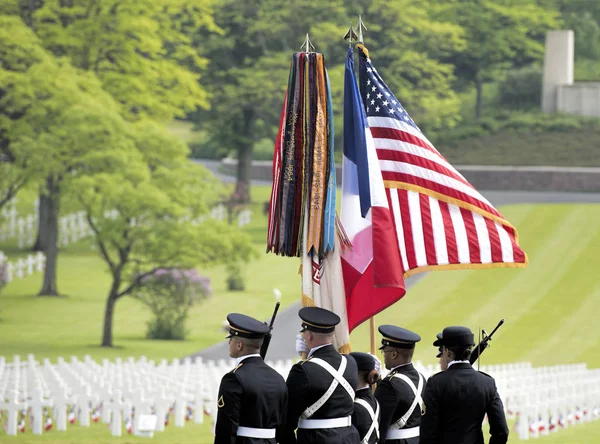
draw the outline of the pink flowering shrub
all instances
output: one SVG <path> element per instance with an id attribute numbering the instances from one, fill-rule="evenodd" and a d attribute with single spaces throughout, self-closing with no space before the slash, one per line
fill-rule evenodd
<path id="1" fill-rule="evenodd" d="M 196 269 L 164 269 L 157 270 L 141 279 L 141 284 L 134 296 L 146 305 L 152 312 L 154 316 L 147 324 L 146 337 L 150 339 L 161 339 L 184 340 L 186 335 L 185 322 L 187 318 L 189 309 L 193 304 L 201 301 L 211 295 L 210 279 L 199 274 Z"/>

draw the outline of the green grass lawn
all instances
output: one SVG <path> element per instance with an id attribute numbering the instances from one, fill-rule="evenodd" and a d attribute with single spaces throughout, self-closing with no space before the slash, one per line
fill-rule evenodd
<path id="1" fill-rule="evenodd" d="M 519 228 L 522 245 L 530 257 L 528 269 L 505 269 L 432 273 L 411 289 L 403 299 L 376 317 L 376 324 L 391 323 L 414 329 L 424 338 L 417 348 L 415 358 L 433 364 L 436 350 L 431 344 L 435 335 L 446 325 L 465 324 L 476 330 L 480 327 L 490 331 L 500 318 L 507 319 L 483 357 L 482 364 L 529 361 L 536 365 L 551 365 L 586 361 L 589 367 L 600 367 L 600 349 L 596 346 L 600 330 L 594 311 L 600 302 L 597 252 L 600 248 L 600 205 L 513 205 L 500 208 L 504 215 Z M 104 264 L 90 247 L 90 241 L 82 241 L 65 249 L 59 256 L 59 290 L 65 296 L 58 298 L 40 298 L 35 296 L 41 284 L 41 274 L 10 283 L 0 295 L 0 356 L 35 354 L 37 358 L 91 354 L 96 359 L 146 355 L 152 359 L 181 357 L 217 342 L 225 336 L 220 325 L 230 311 L 238 311 L 266 319 L 272 310 L 274 286 L 283 292 L 283 307 L 300 299 L 299 261 L 263 253 L 245 269 L 247 287 L 245 292 L 227 292 L 225 286 L 225 271 L 221 268 L 201 270 L 212 279 L 214 295 L 192 309 L 188 323 L 190 333 L 187 341 L 150 341 L 144 339 L 145 323 L 149 318 L 149 311 L 137 301 L 126 297 L 117 304 L 114 327 L 116 348 L 108 349 L 99 347 L 103 311 L 109 280 Z M 33 437 L 30 432 L 11 440 L 21 442 L 77 443 L 81 442 L 122 443 L 144 441 L 129 435 L 113 440 L 106 426 L 96 424 L 89 428 L 73 427 L 65 434 L 54 431 L 41 437 Z M 257 250 L 264 253 L 266 221 L 262 208 L 270 193 L 269 187 L 253 187 L 252 223 L 245 228 L 251 233 Z M 177 429 L 170 425 L 166 433 L 155 436 L 161 443 L 212 443 L 211 426 L 188 423 L 184 429 Z M 579 426 L 539 440 L 544 443 L 591 443 L 600 441 L 600 422 L 584 426 Z M 369 350 L 368 322 L 352 332 L 351 343 L 354 350 Z M 11 259 L 17 252 L 14 246 L 7 250 Z M 0 441 L 9 442 L 0 429 Z M 514 432 L 510 442 L 517 441 Z"/>
<path id="2" fill-rule="evenodd" d="M 25 434 L 20 434 L 16 437 L 8 437 L 0 430 L 0 442 L 14 442 L 34 444 L 39 443 L 68 444 L 90 443 L 109 444 L 123 444 L 149 442 L 148 439 L 129 435 L 123 430 L 124 436 L 117 438 L 112 437 L 106 424 L 92 423 L 89 428 L 80 427 L 76 424 L 68 428 L 67 432 L 58 432 L 53 430 L 40 436 L 33 436 L 28 428 Z M 169 444 L 210 444 L 214 442 L 211 420 L 205 416 L 205 422 L 201 425 L 194 424 L 190 421 L 182 428 L 175 428 L 171 423 L 164 432 L 156 433 L 151 441 Z M 540 437 L 536 442 L 543 444 L 596 444 L 600 435 L 600 420 L 592 423 L 569 428 L 547 436 Z M 513 430 L 513 423 L 510 421 L 511 432 L 508 442 L 513 444 L 519 442 L 517 434 Z M 484 429 L 484 436 L 487 436 L 487 425 Z"/>

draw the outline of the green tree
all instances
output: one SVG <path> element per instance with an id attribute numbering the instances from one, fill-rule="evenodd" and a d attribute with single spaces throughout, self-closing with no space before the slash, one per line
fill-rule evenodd
<path id="1" fill-rule="evenodd" d="M 31 88 L 33 79 L 30 70 L 33 66 L 42 62 L 48 63 L 48 58 L 34 34 L 16 17 L 0 15 L 0 96 L 0 208 L 12 199 L 39 172 L 41 149 L 36 143 L 37 122 L 33 119 L 34 112 L 29 103 L 22 100 L 17 91 Z M 40 106 L 44 106 L 45 101 L 41 101 Z"/>
<path id="2" fill-rule="evenodd" d="M 76 70 L 86 72 L 100 80 L 100 88 L 112 95 L 118 105 L 117 111 L 128 120 L 135 121 L 149 118 L 165 123 L 194 109 L 208 105 L 207 93 L 201 86 L 199 72 L 206 63 L 206 59 L 199 57 L 192 44 L 192 36 L 202 29 L 216 29 L 212 20 L 209 0 L 110 0 L 34 1 L 6 0 L 3 10 L 20 16 L 38 35 L 46 48 L 58 57 L 65 58 Z M 66 173 L 85 170 L 79 161 L 76 169 L 57 162 L 58 171 L 48 171 L 40 204 L 40 216 L 45 217 L 48 239 L 42 239 L 48 261 L 54 263 L 57 255 L 56 238 L 51 232 L 57 224 L 60 196 L 64 189 L 62 181 Z M 56 267 L 47 267 L 40 294 L 56 294 Z M 86 150 L 93 151 L 98 147 L 90 144 Z"/>
<path id="3" fill-rule="evenodd" d="M 456 65 L 456 75 L 467 84 L 474 85 L 476 89 L 476 102 L 475 117 L 480 118 L 483 111 L 483 88 L 485 82 L 495 79 L 508 68 L 524 66 L 543 58 L 545 33 L 549 29 L 557 25 L 558 15 L 557 10 L 540 6 L 529 0 L 440 0 L 433 11 L 435 17 L 462 26 L 467 44 L 466 49 L 448 58 Z"/>
<path id="4" fill-rule="evenodd" d="M 334 56 L 333 43 L 339 44 L 348 21 L 343 2 L 339 0 L 324 2 L 309 0 L 286 2 L 279 0 L 251 0 L 243 2 L 227 0 L 220 2 L 215 14 L 215 22 L 223 31 L 222 35 L 204 33 L 199 35 L 198 43 L 211 61 L 211 69 L 206 76 L 206 86 L 213 94 L 210 111 L 196 114 L 194 118 L 208 134 L 208 144 L 225 153 L 231 150 L 236 153 L 238 161 L 236 194 L 241 201 L 249 201 L 251 159 L 255 143 L 264 138 L 274 140 L 283 102 L 292 52 L 299 50 L 307 31 L 318 51 L 327 54 L 327 66 L 334 66 L 336 57 L 339 64 L 343 59 L 343 49 Z"/>
<path id="5" fill-rule="evenodd" d="M 359 12 L 370 27 L 364 41 L 373 52 L 378 67 L 415 118 L 425 126 L 440 127 L 453 125 L 459 108 L 459 102 L 452 90 L 452 65 L 439 63 L 438 58 L 463 48 L 459 27 L 429 20 L 425 6 L 406 0 L 391 2 L 375 0 L 363 1 L 336 1 L 299 0 L 292 2 L 277 0 L 253 0 L 242 3 L 229 0 L 220 3 L 215 13 L 215 21 L 225 34 L 199 35 L 199 41 L 211 63 L 212 70 L 204 78 L 206 87 L 214 92 L 209 111 L 195 113 L 192 117 L 208 135 L 207 144 L 224 154 L 233 151 L 238 159 L 236 194 L 248 200 L 251 161 L 254 145 L 265 138 L 274 141 L 282 107 L 292 53 L 299 51 L 307 32 L 317 52 L 324 53 L 331 83 L 337 146 L 341 148 L 343 97 L 343 74 L 347 45 L 342 39 L 351 21 L 356 25 Z"/>
<path id="6" fill-rule="evenodd" d="M 92 166 L 88 173 L 77 178 L 72 191 L 85 210 L 99 250 L 110 271 L 112 282 L 107 296 L 101 345 L 108 347 L 113 345 L 113 317 L 115 305 L 119 299 L 136 291 L 147 277 L 159 269 L 184 269 L 209 266 L 247 260 L 254 254 L 249 237 L 227 223 L 219 223 L 206 217 L 210 206 L 218 196 L 219 182 L 205 169 L 187 160 L 187 146 L 176 140 L 159 125 L 146 121 L 135 124 L 131 135 L 137 149 L 130 152 L 120 152 L 125 161 L 119 169 L 105 170 L 100 157 L 98 169 Z"/>
<path id="7" fill-rule="evenodd" d="M 460 101 L 452 89 L 454 78 L 454 67 L 449 63 L 441 63 L 452 55 L 462 52 L 466 46 L 461 27 L 449 22 L 435 19 L 429 13 L 430 1 L 401 0 L 392 2 L 384 0 L 373 0 L 366 3 L 362 17 L 369 29 L 364 34 L 364 41 L 379 72 L 414 120 L 425 130 L 445 128 L 454 126 L 458 120 Z"/>

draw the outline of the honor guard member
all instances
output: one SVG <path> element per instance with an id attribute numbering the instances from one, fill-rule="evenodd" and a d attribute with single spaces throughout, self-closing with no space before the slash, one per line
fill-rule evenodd
<path id="1" fill-rule="evenodd" d="M 235 368 L 223 376 L 218 393 L 218 410 L 214 444 L 275 444 L 277 432 L 284 422 L 287 405 L 287 388 L 283 377 L 276 371 L 265 363 L 259 352 L 265 335 L 270 332 L 270 327 L 264 323 L 243 314 L 232 313 L 227 316 L 230 325 L 229 332 L 229 353 L 231 358 L 236 358 Z"/>
<path id="2" fill-rule="evenodd" d="M 335 326 L 340 322 L 340 318 L 333 312 L 317 307 L 305 307 L 298 312 L 302 322 L 301 332 L 309 350 L 307 359 L 296 364 L 291 369 L 287 379 L 288 395 L 288 409 L 285 433 L 280 442 L 287 444 L 360 444 L 359 434 L 351 422 L 358 376 L 356 363 L 352 357 L 338 353 L 332 344 Z M 293 433 L 297 428 L 297 436 Z"/>
<path id="3" fill-rule="evenodd" d="M 382 335 L 382 345 L 380 349 L 383 353 L 385 366 L 390 372 L 383 380 L 379 382 L 374 395 L 381 407 L 380 434 L 380 442 L 388 444 L 419 444 L 419 427 L 422 411 L 422 394 L 425 383 L 425 377 L 416 370 L 412 363 L 412 359 L 416 342 L 421 340 L 419 335 L 406 329 L 390 325 L 384 325 L 377 328 Z"/>
<path id="4" fill-rule="evenodd" d="M 482 424 L 487 413 L 491 436 L 488 444 L 506 444 L 509 432 L 502 403 L 493 378 L 474 369 L 469 361 L 472 348 L 475 344 L 473 333 L 467 327 L 454 326 L 445 328 L 433 345 L 443 347 L 442 360 L 447 369 L 432 376 L 427 382 L 423 397 L 425 412 L 421 420 L 421 444 L 484 444 Z"/>
<path id="5" fill-rule="evenodd" d="M 380 408 L 372 392 L 371 386 L 379 380 L 379 370 L 378 366 L 379 362 L 375 357 L 369 354 L 360 352 L 353 352 L 349 354 L 356 360 L 358 371 L 358 383 L 355 398 L 354 412 L 352 415 L 352 423 L 357 430 L 359 434 L 361 444 L 375 444 L 379 442 L 379 430 Z"/>

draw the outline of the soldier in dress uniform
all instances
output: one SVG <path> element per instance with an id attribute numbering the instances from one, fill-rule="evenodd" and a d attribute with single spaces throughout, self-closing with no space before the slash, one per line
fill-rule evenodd
<path id="1" fill-rule="evenodd" d="M 286 444 L 360 444 L 359 434 L 351 422 L 358 376 L 356 362 L 351 356 L 339 354 L 332 344 L 335 326 L 339 324 L 340 318 L 333 312 L 317 307 L 305 307 L 298 312 L 302 322 L 302 335 L 309 350 L 307 359 L 296 364 L 291 369 L 287 379 L 288 395 L 288 406 L 287 421 L 284 434 L 280 442 Z M 293 432 L 297 429 L 297 435 Z"/>
<path id="2" fill-rule="evenodd" d="M 375 357 L 369 354 L 360 352 L 353 352 L 349 354 L 356 360 L 358 371 L 358 382 L 355 401 L 354 412 L 352 415 L 352 423 L 357 430 L 362 444 L 376 444 L 379 440 L 379 430 L 380 408 L 372 392 L 371 386 L 379 380 L 379 370 L 378 366 L 379 362 Z"/>
<path id="3" fill-rule="evenodd" d="M 422 393 L 425 383 L 425 377 L 416 370 L 411 362 L 416 342 L 421 340 L 419 335 L 406 329 L 391 325 L 384 325 L 377 328 L 382 335 L 382 344 L 380 348 L 384 356 L 384 362 L 386 367 L 390 372 L 378 385 L 374 395 L 381 407 L 380 434 L 380 442 L 387 444 L 419 444 L 419 427 L 422 410 Z"/>
<path id="4" fill-rule="evenodd" d="M 265 363 L 259 352 L 264 338 L 271 328 L 264 323 L 243 314 L 231 313 L 227 318 L 230 325 L 229 332 L 229 353 L 231 358 L 236 358 L 235 368 L 223 377 L 220 385 L 218 397 L 218 410 L 214 444 L 276 444 L 276 436 L 285 420 L 287 408 L 287 387 L 283 378 L 279 373 Z"/>
<path id="5" fill-rule="evenodd" d="M 493 378 L 486 374 L 475 370 L 469 361 L 472 348 L 475 344 L 473 333 L 467 327 L 454 326 L 445 328 L 432 345 L 443 348 L 442 359 L 445 363 L 446 370 L 432 376 L 427 382 L 423 397 L 425 413 L 421 420 L 421 444 L 484 444 L 482 424 L 487 413 L 491 436 L 488 444 L 506 444 L 509 432 L 502 403 Z"/>

